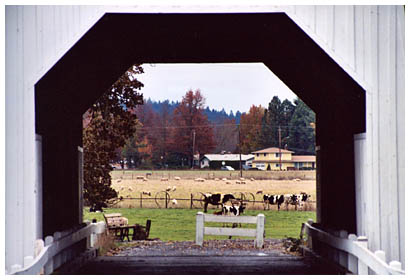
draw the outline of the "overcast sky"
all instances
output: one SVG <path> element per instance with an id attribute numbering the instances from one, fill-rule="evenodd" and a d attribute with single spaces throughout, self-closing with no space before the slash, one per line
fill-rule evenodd
<path id="1" fill-rule="evenodd" d="M 138 77 L 144 84 L 142 91 L 144 94 L 144 98 L 158 101 L 162 101 L 167 99 L 171 101 L 181 101 L 182 98 L 189 89 L 195 90 L 199 88 L 206 99 L 206 105 L 213 109 L 221 110 L 223 107 L 228 114 L 231 109 L 234 113 L 238 110 L 241 112 L 248 112 L 251 105 L 261 105 L 266 108 L 271 100 L 273 96 L 277 95 L 282 101 L 287 98 L 292 101 L 296 98 L 295 94 L 262 63 L 246 63 L 224 64 L 220 63 L 216 64 L 143 64 L 144 73 Z"/>

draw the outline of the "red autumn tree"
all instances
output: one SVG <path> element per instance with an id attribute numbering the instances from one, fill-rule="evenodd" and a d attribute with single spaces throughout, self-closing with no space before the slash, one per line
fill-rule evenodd
<path id="1" fill-rule="evenodd" d="M 258 106 L 252 105 L 248 113 L 242 115 L 240 122 L 241 140 L 240 138 L 241 152 L 244 154 L 248 154 L 260 148 L 259 146 L 259 142 L 261 131 L 262 117 L 263 119 L 265 109 L 260 105 Z"/>
<path id="2" fill-rule="evenodd" d="M 193 150 L 201 155 L 212 151 L 215 146 L 212 126 L 210 124 L 204 112 L 205 99 L 198 88 L 194 93 L 191 89 L 186 93 L 178 107 L 173 111 L 173 121 L 174 127 L 172 131 L 172 142 L 173 150 L 179 157 L 188 159 L 188 163 L 192 163 L 193 155 Z"/>

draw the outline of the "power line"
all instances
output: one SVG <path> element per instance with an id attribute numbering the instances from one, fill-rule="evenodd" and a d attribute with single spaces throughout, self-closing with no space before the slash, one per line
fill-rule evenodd
<path id="1" fill-rule="evenodd" d="M 211 124 L 207 125 L 200 125 L 180 126 L 146 126 L 138 128 L 136 129 L 138 130 L 151 129 L 162 129 L 183 128 L 203 128 L 224 127 L 235 127 L 237 130 L 238 124 Z M 285 128 L 305 128 L 314 129 L 310 126 L 289 126 L 291 125 L 285 126 L 281 125 L 280 127 Z M 241 124 L 241 126 L 251 127 L 262 126 L 262 124 Z M 272 128 L 279 128 L 279 126 L 269 126 Z"/>

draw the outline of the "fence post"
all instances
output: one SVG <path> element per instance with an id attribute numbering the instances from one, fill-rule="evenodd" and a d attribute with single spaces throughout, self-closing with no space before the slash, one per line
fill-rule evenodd
<path id="1" fill-rule="evenodd" d="M 34 260 L 33 256 L 28 256 L 24 257 L 23 263 L 23 267 L 27 267 L 32 264 Z"/>
<path id="2" fill-rule="evenodd" d="M 53 260 L 55 258 L 49 258 L 49 259 L 44 268 L 44 272 L 46 275 L 50 275 L 53 271 L 53 265 L 54 267 Z M 48 246 L 52 244 L 54 240 L 55 239 L 51 236 L 47 236 L 45 239 L 45 246 Z"/>
<path id="3" fill-rule="evenodd" d="M 258 214 L 257 217 L 256 236 L 255 244 L 257 248 L 261 248 L 263 247 L 264 239 L 264 234 L 265 216 L 262 214 Z"/>
<path id="4" fill-rule="evenodd" d="M 354 255 L 348 254 L 348 270 L 353 274 L 357 275 L 358 273 L 358 259 Z M 349 234 L 348 237 L 349 241 L 353 242 L 357 241 L 357 236 L 354 234 Z"/>
<path id="5" fill-rule="evenodd" d="M 347 269 L 348 267 L 348 255 L 347 253 L 343 251 L 339 251 L 339 264 L 343 267 Z M 339 237 L 342 239 L 347 239 L 348 235 L 347 231 L 343 230 L 339 231 Z"/>
<path id="6" fill-rule="evenodd" d="M 384 262 L 386 262 L 386 256 L 385 252 L 381 250 L 378 250 L 373 253 L 378 257 L 378 258 Z"/>
<path id="7" fill-rule="evenodd" d="M 361 275 L 368 275 L 368 268 L 366 264 L 364 263 L 359 259 L 358 262 L 358 274 Z M 364 248 L 367 248 L 368 244 L 368 240 L 367 237 L 363 236 L 361 236 L 357 238 L 358 244 Z"/>
<path id="8" fill-rule="evenodd" d="M 140 192 L 140 208 L 142 208 L 142 192 Z"/>
<path id="9" fill-rule="evenodd" d="M 402 265 L 401 262 L 397 261 L 391 261 L 389 264 L 390 267 L 394 269 L 398 269 L 400 270 L 402 269 Z"/>
<path id="10" fill-rule="evenodd" d="M 191 192 L 190 197 L 190 209 L 194 208 L 193 207 L 193 196 Z"/>
<path id="11" fill-rule="evenodd" d="M 204 234 L 204 213 L 202 212 L 198 212 L 196 216 L 196 244 L 202 246 L 203 242 Z"/>
<path id="12" fill-rule="evenodd" d="M 307 232 L 308 240 L 308 247 L 313 251 L 314 251 L 313 244 L 313 240 L 311 234 L 308 233 L 310 233 L 308 228 Z M 307 223 L 308 223 L 311 227 L 313 223 L 313 219 L 308 219 Z"/>
<path id="13" fill-rule="evenodd" d="M 10 274 L 13 274 L 18 271 L 22 269 L 23 267 L 19 264 L 14 264 L 16 265 L 12 265 L 10 268 Z"/>
<path id="14" fill-rule="evenodd" d="M 64 250 L 63 252 L 61 252 L 54 257 L 53 265 L 54 269 L 58 268 L 62 263 L 63 259 L 63 255 L 65 254 Z M 58 241 L 61 237 L 62 236 L 61 232 L 55 232 L 53 235 L 53 241 Z"/>

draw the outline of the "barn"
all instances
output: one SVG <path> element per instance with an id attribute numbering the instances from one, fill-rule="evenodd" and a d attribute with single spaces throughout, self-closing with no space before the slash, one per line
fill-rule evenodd
<path id="1" fill-rule="evenodd" d="M 240 163 L 244 166 L 251 166 L 254 155 L 250 154 L 241 154 L 243 155 L 235 154 L 205 154 L 201 159 L 200 163 L 200 167 L 203 168 L 217 169 L 221 169 L 222 166 L 230 166 L 236 170 L 240 170 Z"/>

